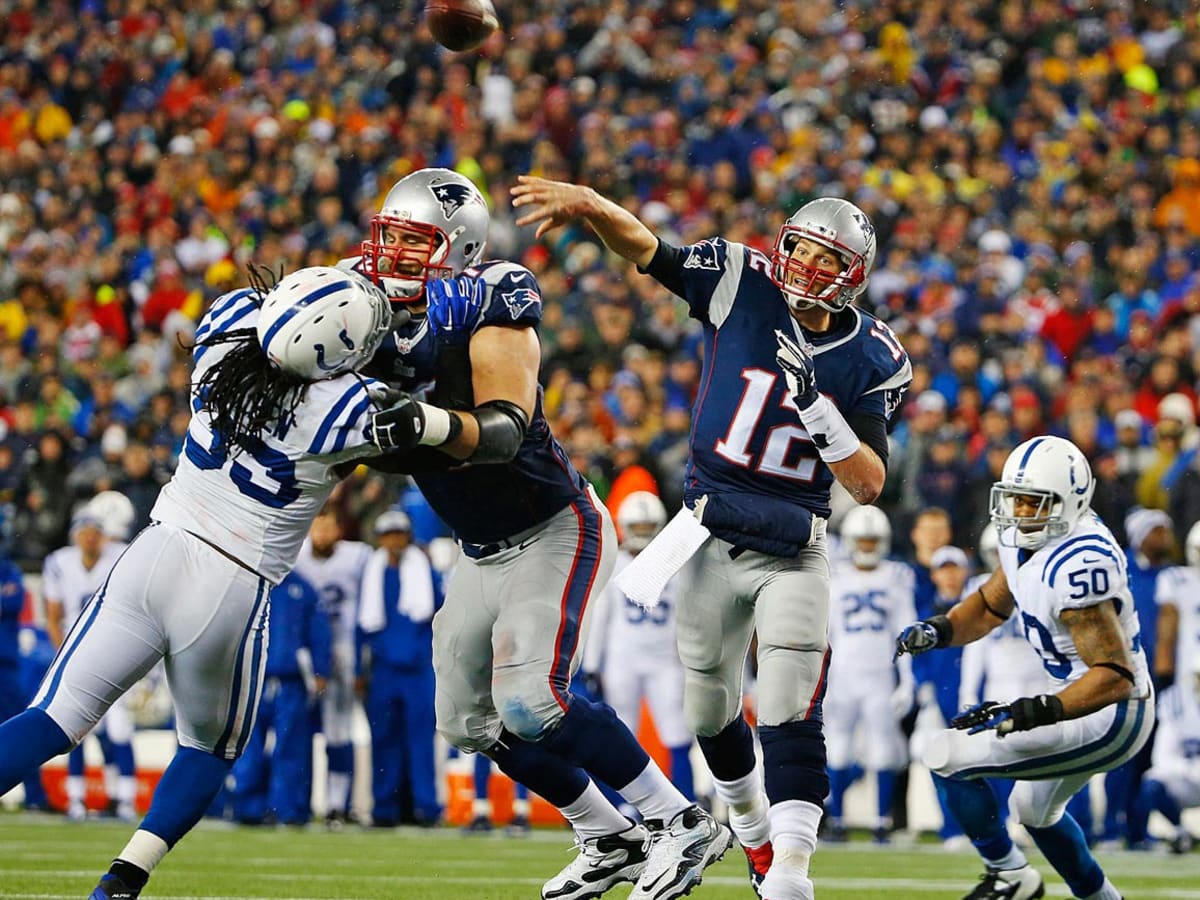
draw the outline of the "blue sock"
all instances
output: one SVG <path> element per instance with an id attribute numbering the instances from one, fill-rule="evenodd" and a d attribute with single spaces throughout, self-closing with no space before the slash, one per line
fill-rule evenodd
<path id="1" fill-rule="evenodd" d="M 486 752 L 497 764 L 499 768 L 515 782 L 526 785 L 557 808 L 566 807 L 580 798 L 589 783 L 588 774 L 577 766 L 572 765 L 540 744 L 528 742 L 504 730 L 498 742 Z"/>
<path id="2" fill-rule="evenodd" d="M 690 759 L 690 744 L 681 746 L 669 748 L 670 758 L 670 768 L 669 777 L 676 787 L 688 801 L 695 801 L 694 781 L 692 765 Z"/>
<path id="3" fill-rule="evenodd" d="M 825 743 L 819 718 L 771 726 L 759 725 L 759 736 L 763 751 L 765 791 L 772 804 L 790 800 L 800 800 L 820 806 L 828 795 L 830 784 L 826 768 Z"/>
<path id="4" fill-rule="evenodd" d="M 45 761 L 65 752 L 72 746 L 72 742 L 66 734 L 44 711 L 30 708 L 0 724 L 0 795 L 5 794 L 33 772 Z"/>
<path id="5" fill-rule="evenodd" d="M 890 820 L 896 781 L 896 771 L 883 769 L 876 773 L 877 789 L 877 814 L 880 820 Z"/>
<path id="6" fill-rule="evenodd" d="M 488 791 L 492 761 L 488 756 L 482 753 L 476 753 L 473 768 L 473 777 L 474 795 L 476 799 L 486 799 L 490 796 Z"/>
<path id="7" fill-rule="evenodd" d="M 1066 883 L 1075 897 L 1087 897 L 1101 889 L 1105 876 L 1100 866 L 1089 850 L 1083 833 L 1075 819 L 1069 814 L 1065 814 L 1057 823 L 1046 828 L 1025 827 L 1039 849 Z"/>
<path id="8" fill-rule="evenodd" d="M 725 782 L 738 780 L 753 771 L 756 764 L 753 735 L 744 717 L 739 714 L 734 720 L 717 734 L 710 737 L 700 736 L 697 739 L 704 757 L 714 778 Z"/>
<path id="9" fill-rule="evenodd" d="M 73 776 L 83 776 L 85 773 L 85 757 L 82 743 L 77 745 L 68 753 L 67 768 L 68 775 Z"/>
<path id="10" fill-rule="evenodd" d="M 958 824 L 984 859 L 988 861 L 1002 860 L 1012 849 L 1013 845 L 1008 835 L 995 793 L 987 781 L 949 778 L 933 773 L 933 779 L 943 806 Z"/>
<path id="11" fill-rule="evenodd" d="M 131 743 L 113 743 L 111 747 L 111 763 L 117 767 L 118 773 L 122 776 L 132 776 L 136 775 L 134 754 Z"/>
<path id="12" fill-rule="evenodd" d="M 549 751 L 614 788 L 622 788 L 630 783 L 645 770 L 650 761 L 649 757 L 625 724 L 620 721 L 609 706 L 589 701 L 578 695 L 572 695 L 565 715 L 538 743 Z M 541 793 L 536 786 L 529 784 L 536 792 Z"/>
<path id="13" fill-rule="evenodd" d="M 828 772 L 830 788 L 826 810 L 829 816 L 834 819 L 841 819 L 843 815 L 843 802 L 845 793 L 854 781 L 852 769 L 848 768 L 831 769 Z"/>
<path id="14" fill-rule="evenodd" d="M 516 800 L 527 800 L 529 793 L 528 789 L 522 782 L 514 782 L 514 792 Z"/>
<path id="15" fill-rule="evenodd" d="M 165 771 L 154 792 L 150 808 L 139 828 L 155 834 L 171 848 L 201 819 L 222 786 L 234 762 L 194 748 L 180 747 Z"/>

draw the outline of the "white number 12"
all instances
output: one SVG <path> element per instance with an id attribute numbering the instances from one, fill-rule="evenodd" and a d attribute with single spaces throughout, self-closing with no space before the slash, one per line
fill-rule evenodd
<path id="1" fill-rule="evenodd" d="M 769 431 L 761 456 L 755 466 L 749 447 L 778 377 L 777 373 L 755 368 L 742 370 L 741 375 L 746 385 L 725 437 L 717 441 L 714 450 L 721 457 L 740 467 L 801 482 L 811 482 L 814 477 L 818 457 L 804 452 L 791 466 L 786 462 L 793 441 L 800 441 L 809 445 L 813 444 L 807 432 L 801 425 L 782 424 L 774 426 Z M 785 392 L 781 406 L 796 413 L 794 404 Z"/>

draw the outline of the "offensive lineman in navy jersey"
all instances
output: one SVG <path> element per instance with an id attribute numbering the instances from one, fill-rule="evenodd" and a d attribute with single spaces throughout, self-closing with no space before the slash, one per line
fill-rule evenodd
<path id="1" fill-rule="evenodd" d="M 688 673 L 684 709 L 713 773 L 717 794 L 731 806 L 730 823 L 747 853 L 753 886 L 765 900 L 808 900 L 814 896 L 808 869 L 828 782 L 820 714 L 828 660 L 826 634 L 829 600 L 829 570 L 824 532 L 834 477 L 862 504 L 877 498 L 886 475 L 888 425 L 912 376 L 907 356 L 890 328 L 850 304 L 865 288 L 875 256 L 875 228 L 859 209 L 843 199 L 820 199 L 805 205 L 783 224 L 771 256 L 718 237 L 678 249 L 659 239 L 633 215 L 589 188 L 523 176 L 512 190 L 515 206 L 531 206 L 516 224 L 538 224 L 537 236 L 572 219 L 584 219 L 607 245 L 682 298 L 704 328 L 705 354 L 686 473 L 684 517 L 694 515 L 709 532 L 690 561 L 692 587 L 678 605 L 678 650 Z M 740 709 L 742 666 L 754 630 L 758 630 L 759 722 L 766 777 L 755 761 L 752 736 Z"/>
<path id="2" fill-rule="evenodd" d="M 542 889 L 543 899 L 580 900 L 599 896 L 620 881 L 636 881 L 633 900 L 671 900 L 688 892 L 732 841 L 729 831 L 679 793 L 610 709 L 568 692 L 585 644 L 590 600 L 605 587 L 616 557 L 616 540 L 611 518 L 551 434 L 542 410 L 538 374 L 541 297 L 534 275 L 514 262 L 482 261 L 489 218 L 483 197 L 468 179 L 444 169 L 423 169 L 401 180 L 389 191 L 360 258 L 342 266 L 372 279 L 410 316 L 378 354 L 369 370 L 403 391 L 427 390 L 420 400 L 405 392 L 372 420 L 371 439 L 391 456 L 396 468 L 411 473 L 434 510 L 451 526 L 464 552 L 449 580 L 445 605 L 433 619 L 436 727 L 458 748 L 486 753 L 505 773 L 558 806 L 575 830 L 580 854 Z M 645 817 L 646 825 L 633 825 L 604 798 L 589 773 L 617 789 Z"/>

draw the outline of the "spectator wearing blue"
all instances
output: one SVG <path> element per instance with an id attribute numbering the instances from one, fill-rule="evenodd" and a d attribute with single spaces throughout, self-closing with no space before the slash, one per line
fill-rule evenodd
<path id="1" fill-rule="evenodd" d="M 434 755 L 435 722 L 432 653 L 432 621 L 441 589 L 429 559 L 420 548 L 412 544 L 412 526 L 408 514 L 394 508 L 377 517 L 374 528 L 379 547 L 369 560 L 364 574 L 359 614 L 361 640 L 360 671 L 366 686 L 364 705 L 372 736 L 373 791 L 372 824 L 388 828 L 407 820 L 426 827 L 437 823 L 441 811 L 437 800 Z"/>
<path id="2" fill-rule="evenodd" d="M 20 645 L 20 617 L 24 606 L 25 592 L 22 574 L 19 568 L 5 556 L 0 555 L 0 722 L 21 712 L 33 691 L 28 689 L 23 678 L 23 663 Z M 40 771 L 35 769 L 25 781 L 25 808 L 48 808 L 48 802 L 40 781 Z"/>
<path id="3" fill-rule="evenodd" d="M 233 767 L 232 807 L 234 820 L 247 824 L 259 824 L 273 820 L 281 824 L 303 825 L 311 818 L 313 707 L 324 690 L 331 668 L 331 635 L 328 619 L 312 586 L 293 572 L 271 591 L 266 679 L 254 729 L 243 755 Z M 268 758 L 265 748 L 267 731 L 274 731 L 274 746 Z"/>
<path id="4" fill-rule="evenodd" d="M 1127 541 L 1126 549 L 1128 581 L 1140 625 L 1141 644 L 1148 659 L 1155 660 L 1158 611 L 1156 599 L 1156 586 L 1158 575 L 1175 561 L 1176 548 L 1173 521 L 1165 511 L 1135 506 L 1125 517 L 1124 525 Z M 1137 819 L 1135 808 L 1143 776 L 1150 767 L 1155 736 L 1153 732 L 1143 749 L 1126 763 L 1106 773 L 1105 786 L 1106 804 L 1101 842 L 1112 845 L 1141 843 L 1145 838 L 1144 834 L 1131 834 L 1129 825 Z"/>

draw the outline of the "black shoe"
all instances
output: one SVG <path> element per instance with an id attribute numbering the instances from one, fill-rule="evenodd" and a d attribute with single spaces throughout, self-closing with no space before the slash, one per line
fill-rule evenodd
<path id="1" fill-rule="evenodd" d="M 517 815 L 505 827 L 505 833 L 511 836 L 525 836 L 531 833 L 531 826 L 527 816 Z"/>
<path id="2" fill-rule="evenodd" d="M 465 833 L 470 833 L 481 834 L 493 831 L 494 825 L 488 817 L 483 815 L 475 815 L 469 823 L 460 829 Z"/>
<path id="3" fill-rule="evenodd" d="M 130 888 L 118 875 L 107 873 L 101 877 L 98 884 L 89 896 L 88 900 L 135 900 L 139 897 L 140 889 Z"/>
<path id="4" fill-rule="evenodd" d="M 1181 832 L 1174 837 L 1169 841 L 1168 846 L 1170 853 L 1176 855 L 1183 855 L 1189 853 L 1194 848 L 1195 841 L 1191 834 L 1186 832 Z"/>
<path id="5" fill-rule="evenodd" d="M 962 900 L 1035 900 L 1044 896 L 1045 892 L 1043 881 L 1039 873 L 1027 864 L 1017 869 L 1001 870 L 988 867 L 980 882 L 972 892 L 965 896 Z"/>

